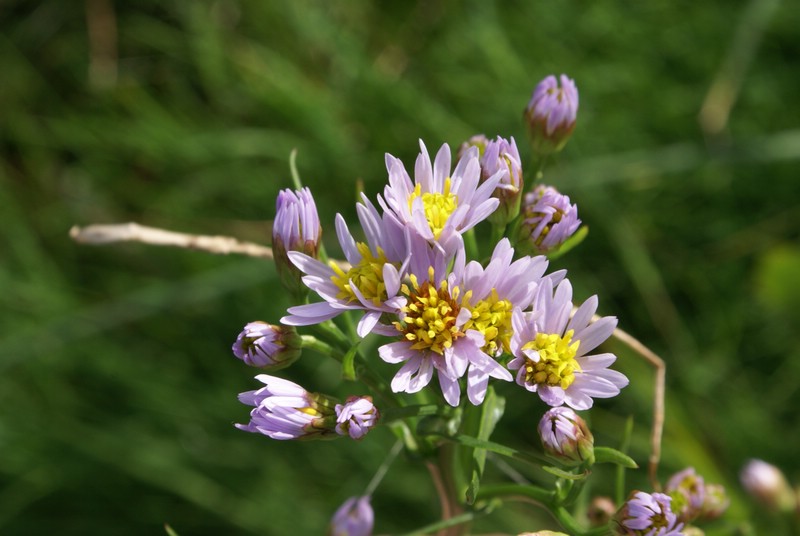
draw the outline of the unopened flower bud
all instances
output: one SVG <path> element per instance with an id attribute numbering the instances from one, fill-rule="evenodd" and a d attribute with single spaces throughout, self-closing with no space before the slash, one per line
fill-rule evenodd
<path id="1" fill-rule="evenodd" d="M 707 521 L 715 519 L 719 517 L 723 514 L 730 504 L 730 500 L 723 486 L 719 484 L 706 484 L 705 489 L 705 497 L 701 512 L 699 519 Z"/>
<path id="2" fill-rule="evenodd" d="M 300 337 L 293 326 L 273 325 L 258 321 L 247 323 L 231 347 L 235 356 L 251 366 L 272 370 L 277 370 L 285 367 L 297 360 L 301 353 L 302 342 Z"/>
<path id="3" fill-rule="evenodd" d="M 782 472 L 775 466 L 758 459 L 751 459 L 740 472 L 740 479 L 743 486 L 750 495 L 765 506 L 773 510 L 784 511 L 789 511 L 795 508 L 795 495 Z"/>
<path id="4" fill-rule="evenodd" d="M 478 134 L 473 136 L 461 144 L 457 152 L 457 161 L 461 159 L 470 147 L 477 147 L 479 152 L 479 158 L 482 158 L 485 152 L 486 147 L 489 142 L 488 138 L 483 134 Z"/>
<path id="5" fill-rule="evenodd" d="M 542 418 L 538 426 L 539 435 L 546 453 L 568 465 L 576 465 L 584 463 L 594 463 L 593 437 L 584 420 L 571 409 L 566 407 L 555 407 L 547 411 Z"/>
<path id="6" fill-rule="evenodd" d="M 668 495 L 661 493 L 654 493 L 650 494 L 640 491 L 633 491 L 627 501 L 615 516 L 615 534 L 619 536 L 649 536 L 653 535 L 664 536 L 682 536 L 683 523 L 679 522 L 676 515 L 671 509 L 671 499 Z"/>
<path id="7" fill-rule="evenodd" d="M 557 532 L 546 530 L 541 531 L 533 532 L 527 532 L 519 534 L 518 536 L 569 536 L 566 534 L 561 532 Z"/>
<path id="8" fill-rule="evenodd" d="M 371 536 L 374 522 L 374 513 L 370 503 L 370 496 L 363 496 L 361 497 L 350 497 L 336 512 L 331 521 L 328 532 L 328 536 Z"/>
<path id="9" fill-rule="evenodd" d="M 239 400 L 243 403 L 254 407 L 250 414 L 250 422 L 246 424 L 235 424 L 237 428 L 249 432 L 260 433 L 277 440 L 308 439 L 335 436 L 336 415 L 335 410 L 336 401 L 324 395 L 309 392 L 293 382 L 262 373 L 255 378 L 266 385 L 260 389 L 239 394 Z"/>
<path id="10" fill-rule="evenodd" d="M 562 74 L 560 78 L 561 88 L 553 75 L 548 76 L 538 84 L 534 91 L 524 114 L 534 152 L 541 156 L 547 155 L 560 151 L 567 142 L 575 126 L 579 102 L 578 91 L 574 81 Z"/>
<path id="11" fill-rule="evenodd" d="M 555 251 L 580 228 L 581 221 L 578 217 L 577 205 L 570 203 L 569 197 L 558 192 L 554 187 L 539 185 L 533 191 L 526 194 L 523 199 L 522 218 L 517 237 L 519 249 L 534 254 L 543 254 Z"/>
<path id="12" fill-rule="evenodd" d="M 336 404 L 335 409 L 337 417 L 336 432 L 341 435 L 348 435 L 354 439 L 361 439 L 377 422 L 379 418 L 379 413 L 372 401 L 372 397 L 368 396 L 358 397 L 350 396 L 344 404 Z"/>
<path id="13" fill-rule="evenodd" d="M 693 526 L 685 526 L 680 533 L 684 536 L 705 536 L 705 532 L 701 529 L 697 527 Z"/>
<path id="14" fill-rule="evenodd" d="M 306 290 L 301 280 L 303 273 L 288 259 L 287 251 L 296 251 L 304 253 L 314 258 L 318 257 L 321 234 L 321 225 L 313 197 L 308 187 L 297 191 L 286 189 L 279 192 L 276 202 L 276 215 L 273 223 L 272 236 L 273 257 L 281 280 L 286 289 L 295 294 L 302 293 Z"/>
<path id="15" fill-rule="evenodd" d="M 612 499 L 606 496 L 597 496 L 592 499 L 588 506 L 587 513 L 586 513 L 589 523 L 593 527 L 598 527 L 606 525 L 610 522 L 617 510 L 617 508 Z"/>
<path id="16" fill-rule="evenodd" d="M 670 478 L 667 483 L 664 492 L 672 497 L 671 507 L 678 517 L 679 521 L 689 522 L 695 519 L 701 514 L 705 500 L 706 492 L 706 486 L 703 478 L 695 472 L 694 468 L 690 467 L 677 473 Z"/>
<path id="17" fill-rule="evenodd" d="M 481 168 L 481 182 L 485 181 L 496 174 L 501 173 L 501 179 L 494 191 L 493 196 L 499 199 L 500 203 L 497 209 L 488 217 L 494 225 L 504 226 L 515 218 L 519 213 L 523 187 L 524 187 L 520 156 L 514 138 L 510 137 L 510 141 L 498 136 L 496 140 L 487 141 L 481 154 L 480 162 Z"/>

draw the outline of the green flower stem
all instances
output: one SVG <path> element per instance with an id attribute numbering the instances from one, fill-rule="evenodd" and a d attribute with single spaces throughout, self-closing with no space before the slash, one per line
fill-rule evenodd
<path id="1" fill-rule="evenodd" d="M 330 356 L 339 362 L 343 360 L 344 353 L 323 341 L 322 341 L 311 335 L 301 335 L 302 347 L 304 348 L 308 348 L 324 355 Z"/>
<path id="2" fill-rule="evenodd" d="M 352 345 L 350 340 L 332 320 L 328 320 L 321 323 L 310 326 L 313 329 L 322 337 L 323 337 L 329 342 L 337 345 L 338 347 L 344 354 Z"/>
<path id="3" fill-rule="evenodd" d="M 480 258 L 480 251 L 475 234 L 474 228 L 463 234 L 464 242 L 468 258 Z"/>
<path id="4" fill-rule="evenodd" d="M 490 505 L 485 508 L 479 510 L 466 512 L 442 521 L 437 522 L 405 534 L 404 536 L 419 536 L 436 532 L 441 530 L 459 525 L 468 523 L 474 520 L 487 515 L 493 510 L 494 505 Z"/>
<path id="5" fill-rule="evenodd" d="M 433 404 L 425 405 L 412 405 L 401 407 L 390 408 L 382 412 L 382 417 L 381 422 L 386 423 L 407 418 L 419 417 L 435 415 L 440 415 L 447 416 L 446 408 Z"/>

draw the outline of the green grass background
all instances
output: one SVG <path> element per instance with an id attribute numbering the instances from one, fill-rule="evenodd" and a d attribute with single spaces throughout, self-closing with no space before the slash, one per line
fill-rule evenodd
<path id="1" fill-rule="evenodd" d="M 516 137 L 527 158 L 521 112 L 537 82 L 547 74 L 567 72 L 579 85 L 581 99 L 577 132 L 544 177 L 570 195 L 591 232 L 585 243 L 553 266 L 568 269 L 580 299 L 599 294 L 602 313 L 619 316 L 621 326 L 660 353 L 668 363 L 667 419 L 661 477 L 689 465 L 728 488 L 733 501 L 727 518 L 706 527 L 708 534 L 780 534 L 790 530 L 747 500 L 738 483 L 737 471 L 750 456 L 769 460 L 799 483 L 800 273 L 800 133 L 799 8 L 793 1 L 575 1 L 283 2 L 250 0 L 33 2 L 6 0 L 0 8 L 0 534 L 161 534 L 167 522 L 181 534 L 319 534 L 343 499 L 361 493 L 393 442 L 388 429 L 378 429 L 361 442 L 281 443 L 233 429 L 248 416 L 235 394 L 255 387 L 253 372 L 232 357 L 228 348 L 242 326 L 251 320 L 277 321 L 288 304 L 269 262 L 132 244 L 97 247 L 75 245 L 67 236 L 71 225 L 133 221 L 188 232 L 222 234 L 267 243 L 276 193 L 289 185 L 288 154 L 297 147 L 300 173 L 317 198 L 330 252 L 336 253 L 333 214 L 341 212 L 352 221 L 357 181 L 373 197 L 387 179 L 382 156 L 388 151 L 411 165 L 421 137 L 432 151 L 445 141 L 453 147 L 475 133 Z M 420 464 L 400 457 L 375 495 L 377 532 L 400 533 L 436 520 L 439 504 Z M 647 458 L 652 371 L 622 347 L 614 347 L 631 386 L 590 413 L 598 443 L 616 445 L 628 414 L 636 418 L 631 454 L 642 463 Z M 539 400 L 510 386 L 497 386 L 510 406 L 497 437 L 517 447 L 536 442 L 535 425 L 544 409 Z M 343 395 L 358 389 L 342 383 L 332 361 L 311 353 L 283 375 L 311 389 Z M 532 505 L 511 504 L 475 525 L 476 532 L 512 533 L 555 526 Z M 724 89 L 710 103 L 731 113 L 718 129 L 703 129 L 697 115 L 713 85 Z M 594 480 L 597 492 L 608 492 L 610 476 L 600 472 Z M 642 470 L 629 475 L 630 485 L 647 486 Z M 504 477 L 491 463 L 486 478 L 498 481 Z"/>

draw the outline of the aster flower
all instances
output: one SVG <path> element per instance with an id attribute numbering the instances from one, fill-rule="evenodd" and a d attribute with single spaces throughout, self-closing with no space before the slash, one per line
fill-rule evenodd
<path id="1" fill-rule="evenodd" d="M 547 253 L 555 250 L 576 232 L 581 223 L 577 213 L 577 205 L 570 203 L 569 197 L 558 192 L 554 187 L 539 185 L 531 192 L 525 194 L 522 204 L 522 218 L 517 239 L 524 250 L 536 253 Z"/>
<path id="2" fill-rule="evenodd" d="M 794 493 L 782 471 L 777 467 L 762 460 L 752 459 L 740 471 L 740 480 L 746 492 L 762 504 L 772 510 L 789 511 L 795 507 L 796 499 Z"/>
<path id="3" fill-rule="evenodd" d="M 571 135 L 575 125 L 579 103 L 578 90 L 573 80 L 562 74 L 559 78 L 562 87 L 553 75 L 548 76 L 538 84 L 525 111 L 525 117 L 532 144 L 533 150 L 540 155 L 547 155 L 560 151 L 566 143 Z"/>
<path id="4" fill-rule="evenodd" d="M 730 500 L 723 485 L 712 483 L 705 483 L 705 497 L 699 519 L 706 521 L 715 519 L 721 516 L 727 509 L 730 504 Z"/>
<path id="5" fill-rule="evenodd" d="M 593 437 L 584 420 L 571 409 L 564 407 L 555 407 L 547 411 L 542 418 L 538 426 L 538 432 L 546 453 L 568 464 L 578 465 L 587 462 L 593 462 L 594 458 L 593 445 Z"/>
<path id="6" fill-rule="evenodd" d="M 662 493 L 656 493 L 650 494 L 636 490 L 630 495 L 628 500 L 616 515 L 616 534 L 628 536 L 683 536 L 683 523 L 678 522 L 677 517 L 671 510 L 671 497 Z"/>
<path id="7" fill-rule="evenodd" d="M 404 301 L 398 294 L 401 282 L 401 274 L 404 270 L 403 263 L 408 261 L 409 236 L 397 220 L 390 214 L 379 215 L 373 204 L 362 193 L 362 203 L 357 204 L 357 214 L 368 241 L 359 243 L 354 239 L 341 215 L 336 215 L 336 232 L 345 256 L 350 266 L 346 271 L 333 261 L 326 265 L 307 255 L 297 252 L 288 253 L 290 260 L 304 273 L 303 282 L 325 301 L 288 308 L 289 314 L 281 319 L 282 324 L 299 326 L 316 324 L 332 318 L 348 310 L 365 311 L 357 327 L 358 336 L 363 337 L 373 330 L 383 313 L 397 314 Z"/>
<path id="8" fill-rule="evenodd" d="M 332 519 L 329 527 L 328 536 L 371 536 L 374 522 L 374 513 L 370 503 L 370 496 L 362 496 L 360 497 L 351 497 L 337 510 Z"/>
<path id="9" fill-rule="evenodd" d="M 379 202 L 385 211 L 393 213 L 402 224 L 408 226 L 424 239 L 451 254 L 458 248 L 461 234 L 489 216 L 498 207 L 499 200 L 491 196 L 501 178 L 501 171 L 479 185 L 480 169 L 477 146 L 468 148 L 451 173 L 451 154 L 449 146 L 445 143 L 439 150 L 432 164 L 424 143 L 420 140 L 421 152 L 416 161 L 415 170 L 415 179 L 413 183 L 400 160 L 387 154 L 386 163 L 389 181 Z"/>
<path id="10" fill-rule="evenodd" d="M 563 280 L 553 292 L 553 282 L 548 278 L 544 278 L 534 299 L 532 312 L 515 311 L 512 320 L 514 333 L 511 340 L 511 350 L 515 358 L 508 363 L 508 368 L 517 372 L 516 382 L 530 391 L 537 392 L 543 401 L 552 406 L 559 406 L 565 403 L 576 410 L 584 410 L 593 406 L 593 398 L 607 398 L 615 396 L 629 382 L 623 374 L 607 368 L 617 359 L 612 353 L 588 354 L 612 334 L 617 322 L 615 317 L 604 317 L 595 322 L 590 322 L 597 308 L 597 297 L 593 296 L 584 302 L 570 319 L 572 307 L 572 287 L 568 280 Z"/>
<path id="11" fill-rule="evenodd" d="M 688 522 L 698 517 L 701 513 L 705 504 L 706 490 L 706 486 L 703 477 L 697 474 L 693 467 L 689 467 L 671 476 L 665 487 L 664 492 L 672 497 L 672 509 L 678 516 L 681 521 Z"/>
<path id="12" fill-rule="evenodd" d="M 287 366 L 295 361 L 300 356 L 302 344 L 301 339 L 294 328 L 287 326 L 277 326 L 258 321 L 248 323 L 240 333 L 232 346 L 232 350 L 235 356 L 251 366 L 276 370 Z"/>
<path id="13" fill-rule="evenodd" d="M 471 403 L 477 405 L 483 401 L 490 377 L 509 381 L 512 377 L 494 358 L 510 348 L 512 315 L 515 308 L 524 308 L 530 304 L 547 264 L 546 259 L 525 257 L 515 262 L 508 240 L 504 239 L 497 246 L 486 269 L 476 262 L 465 263 L 463 250 L 458 251 L 452 272 L 448 274 L 440 262 L 437 269 L 432 266 L 425 272 L 415 266 L 401 290 L 407 301 L 395 326 L 403 339 L 378 348 L 381 358 L 390 363 L 404 363 L 392 381 L 393 391 L 417 392 L 429 383 L 435 369 L 446 401 L 455 407 L 460 401 L 459 379 L 467 373 L 467 393 Z M 422 256 L 412 254 L 412 262 Z"/>
<path id="14" fill-rule="evenodd" d="M 481 180 L 485 181 L 499 172 L 501 173 L 501 179 L 492 195 L 500 200 L 499 208 L 488 217 L 495 225 L 505 225 L 514 219 L 519 214 L 522 189 L 524 185 L 521 164 L 521 159 L 514 138 L 510 137 L 510 141 L 498 136 L 496 140 L 488 141 L 480 156 L 481 172 Z"/>
<path id="15" fill-rule="evenodd" d="M 283 283 L 287 289 L 294 293 L 304 290 L 300 281 L 301 273 L 289 260 L 287 255 L 288 251 L 300 251 L 314 258 L 317 257 L 321 235 L 321 226 L 313 196 L 308 188 L 303 188 L 297 192 L 287 189 L 280 191 L 276 200 L 276 214 L 272 230 L 272 246 L 276 267 Z"/>
<path id="16" fill-rule="evenodd" d="M 250 422 L 246 424 L 235 424 L 238 429 L 255 433 L 261 433 L 273 439 L 282 440 L 313 438 L 332 435 L 336 419 L 334 401 L 323 395 L 308 392 L 299 385 L 283 379 L 263 374 L 255 377 L 265 385 L 264 388 L 239 394 L 239 401 L 254 408 L 250 414 Z"/>
<path id="17" fill-rule="evenodd" d="M 343 435 L 348 435 L 354 439 L 361 439 L 377 422 L 379 418 L 379 413 L 372 401 L 372 397 L 368 396 L 361 397 L 349 397 L 344 404 L 338 404 L 335 406 L 336 418 L 337 423 L 335 429 L 338 434 Z"/>

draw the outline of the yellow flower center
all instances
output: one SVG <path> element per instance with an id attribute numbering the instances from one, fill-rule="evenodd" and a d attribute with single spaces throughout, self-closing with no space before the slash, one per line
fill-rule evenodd
<path id="1" fill-rule="evenodd" d="M 442 355 L 445 349 L 450 347 L 457 338 L 465 335 L 455 325 L 460 308 L 456 302 L 459 292 L 458 287 L 449 288 L 446 280 L 441 282 L 438 288 L 429 281 L 425 281 L 420 285 L 416 276 L 412 274 L 409 278 L 411 287 L 403 283 L 401 290 L 408 298 L 407 304 L 402 310 L 405 315 L 402 322 L 393 322 L 396 329 L 401 332 L 406 340 L 413 342 L 411 348 L 415 350 L 429 350 Z M 429 280 L 434 280 L 434 269 L 429 267 Z"/>
<path id="2" fill-rule="evenodd" d="M 382 249 L 378 247 L 378 256 L 374 257 L 367 243 L 359 242 L 357 248 L 362 257 L 361 261 L 346 272 L 333 261 L 329 262 L 329 266 L 334 270 L 335 274 L 330 279 L 340 290 L 336 297 L 350 303 L 358 300 L 351 286 L 351 282 L 367 300 L 371 300 L 374 305 L 379 306 L 388 298 L 385 283 L 383 279 L 383 267 L 388 261 Z"/>
<path id="3" fill-rule="evenodd" d="M 499 298 L 495 289 L 492 289 L 492 293 L 487 299 L 479 301 L 474 307 L 469 307 L 468 302 L 471 295 L 471 290 L 466 293 L 461 306 L 469 308 L 473 316 L 464 324 L 464 329 L 471 329 L 479 331 L 484 335 L 485 343 L 482 350 L 493 357 L 502 351 L 510 352 L 510 339 L 513 331 L 511 322 L 512 314 L 512 303 L 508 300 Z"/>
<path id="4" fill-rule="evenodd" d="M 525 366 L 526 374 L 526 382 L 554 386 L 559 386 L 563 389 L 567 389 L 575 379 L 575 372 L 581 370 L 575 357 L 581 341 L 571 342 L 575 330 L 568 330 L 563 337 L 556 334 L 537 333 L 535 339 L 523 345 L 523 350 L 534 350 L 538 351 L 540 359 L 536 362 L 528 358 Z"/>
<path id="5" fill-rule="evenodd" d="M 424 209 L 426 219 L 429 224 L 435 239 L 438 239 L 449 217 L 456 209 L 458 205 L 458 196 L 450 192 L 451 184 L 451 179 L 448 177 L 445 181 L 443 193 L 421 192 L 421 185 L 417 184 L 414 190 L 409 197 L 409 208 L 411 208 L 413 202 L 416 198 L 421 197 Z"/>

